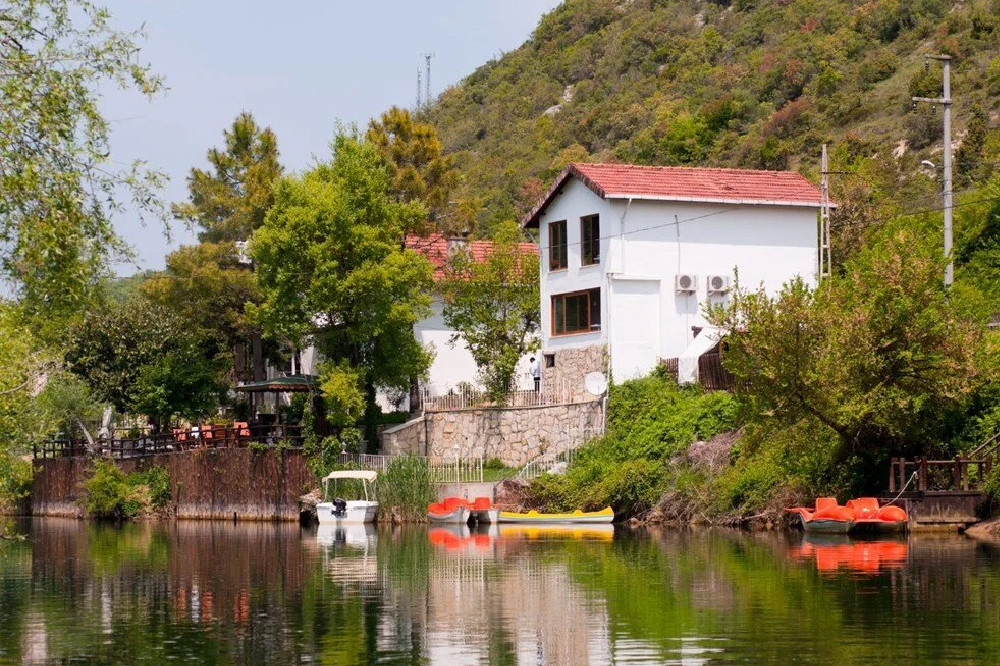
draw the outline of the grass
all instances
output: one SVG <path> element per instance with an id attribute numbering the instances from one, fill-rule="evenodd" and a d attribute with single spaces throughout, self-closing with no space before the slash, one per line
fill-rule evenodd
<path id="1" fill-rule="evenodd" d="M 407 522 L 423 522 L 426 518 L 426 507 L 435 497 L 429 466 L 426 459 L 412 456 L 400 456 L 392 459 L 378 478 L 379 521 L 396 523 Z"/>

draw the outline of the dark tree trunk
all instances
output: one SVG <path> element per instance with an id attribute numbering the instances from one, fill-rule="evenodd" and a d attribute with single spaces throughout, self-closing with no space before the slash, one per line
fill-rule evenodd
<path id="1" fill-rule="evenodd" d="M 263 349 L 263 342 L 260 333 L 254 333 L 252 339 L 252 354 L 253 376 L 253 381 L 261 381 L 266 379 L 266 370 Z"/>
<path id="2" fill-rule="evenodd" d="M 371 454 L 377 453 L 379 447 L 378 436 L 378 422 L 379 410 L 376 400 L 376 389 L 373 383 L 369 381 L 365 385 L 366 395 L 366 406 L 364 418 L 366 443 L 365 452 Z"/>

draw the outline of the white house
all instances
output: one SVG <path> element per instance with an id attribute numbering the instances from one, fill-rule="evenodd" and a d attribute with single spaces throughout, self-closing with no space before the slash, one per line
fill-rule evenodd
<path id="1" fill-rule="evenodd" d="M 444 304 L 439 293 L 435 291 L 431 306 L 432 314 L 414 325 L 414 333 L 418 341 L 433 353 L 434 357 L 426 379 L 421 382 L 431 395 L 441 395 L 462 384 L 478 385 L 478 369 L 466 344 L 460 335 L 455 342 L 450 341 L 456 332 L 446 325 L 443 314 Z M 445 278 L 445 268 L 452 253 L 459 250 L 469 252 L 473 261 L 480 262 L 485 260 L 493 250 L 492 242 L 450 237 L 437 233 L 426 236 L 407 236 L 406 247 L 421 254 L 433 265 L 435 283 Z M 517 378 L 518 384 L 515 388 L 530 389 L 532 384 L 529 374 L 529 359 L 527 355 L 518 364 Z M 538 249 L 531 243 L 522 243 L 521 251 L 534 254 Z"/>
<path id="2" fill-rule="evenodd" d="M 738 272 L 741 286 L 751 288 L 761 285 L 772 294 L 796 274 L 814 283 L 817 270 L 819 189 L 798 173 L 705 168 L 659 167 L 604 164 L 572 164 L 561 173 L 539 203 L 522 221 L 525 227 L 538 228 L 541 254 L 541 311 L 543 382 L 569 382 L 580 392 L 587 372 L 610 370 L 615 382 L 646 374 L 662 359 L 696 357 L 712 346 L 703 310 L 708 303 L 724 302 Z"/>
<path id="3" fill-rule="evenodd" d="M 440 294 L 435 290 L 432 299 L 431 314 L 414 325 L 414 337 L 433 354 L 433 360 L 426 377 L 420 380 L 420 387 L 431 397 L 446 394 L 462 384 L 479 386 L 478 368 L 465 342 L 460 335 L 452 342 L 455 332 L 446 325 L 443 314 L 444 305 Z M 460 238 L 451 238 L 439 233 L 426 236 L 407 236 L 406 247 L 422 255 L 432 264 L 435 282 L 444 279 L 447 262 L 452 253 L 459 250 L 468 251 L 474 261 L 484 261 L 492 251 L 492 243 L 485 241 L 470 241 Z M 319 359 L 316 349 L 310 346 L 292 359 L 289 366 L 282 368 L 269 368 L 269 376 L 299 372 L 306 374 L 317 374 Z M 394 395 L 385 391 L 378 391 L 378 403 L 384 411 L 409 410 L 409 394 Z M 531 389 L 534 383 L 529 374 L 530 355 L 526 355 L 518 364 L 516 389 Z M 521 249 L 526 252 L 537 253 L 535 244 L 523 243 Z"/>

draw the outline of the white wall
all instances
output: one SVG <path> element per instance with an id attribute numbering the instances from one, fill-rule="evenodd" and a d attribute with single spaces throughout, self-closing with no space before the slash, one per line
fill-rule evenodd
<path id="1" fill-rule="evenodd" d="M 641 373 L 635 359 L 655 353 L 660 358 L 677 357 L 693 338 L 692 327 L 705 325 L 704 308 L 710 302 L 722 302 L 728 297 L 708 296 L 706 288 L 707 275 L 728 275 L 732 280 L 738 270 L 741 286 L 755 290 L 760 284 L 771 294 L 797 274 L 814 284 L 817 252 L 817 212 L 815 208 L 646 201 L 602 200 L 578 180 L 572 179 L 540 218 L 542 331 L 544 352 L 603 343 L 609 346 L 613 374 L 618 382 Z M 597 287 L 602 287 L 602 331 L 568 336 L 551 336 L 550 295 Z M 601 214 L 601 266 L 580 267 L 580 216 Z M 569 270 L 549 273 L 547 260 L 548 222 L 568 220 Z M 678 273 L 696 274 L 699 287 L 694 295 L 676 295 L 673 281 Z M 615 294 L 628 303 L 615 305 Z M 625 235 L 620 237 L 623 214 Z"/>

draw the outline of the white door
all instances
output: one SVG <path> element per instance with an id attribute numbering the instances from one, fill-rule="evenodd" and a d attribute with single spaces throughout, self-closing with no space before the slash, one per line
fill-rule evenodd
<path id="1" fill-rule="evenodd" d="M 615 383 L 646 375 L 654 369 L 659 360 L 660 344 L 660 282 L 656 280 L 620 280 L 612 280 L 611 287 L 612 291 L 609 311 L 610 329 L 610 349 L 612 373 Z"/>

